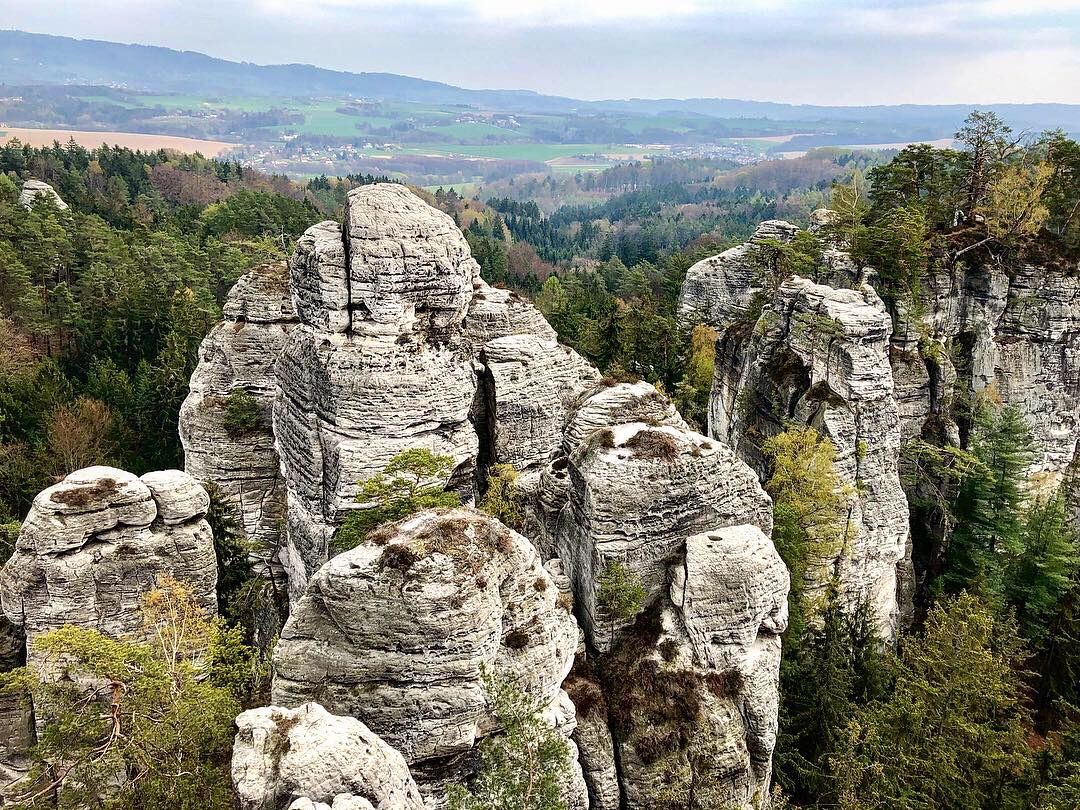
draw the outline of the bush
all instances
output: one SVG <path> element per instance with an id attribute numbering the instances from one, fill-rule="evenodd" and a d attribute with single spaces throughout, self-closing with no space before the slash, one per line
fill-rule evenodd
<path id="1" fill-rule="evenodd" d="M 445 491 L 443 487 L 454 466 L 454 459 L 449 456 L 437 455 L 426 449 L 414 448 L 402 452 L 393 457 L 383 470 L 362 484 L 355 500 L 365 506 L 348 515 L 332 541 L 332 549 L 338 552 L 350 549 L 366 541 L 371 533 L 381 525 L 399 520 L 428 508 L 448 508 L 460 506 L 462 500 L 454 493 Z"/>
<path id="2" fill-rule="evenodd" d="M 227 433 L 235 439 L 249 434 L 261 426 L 262 420 L 261 408 L 258 400 L 244 389 L 236 389 L 226 398 L 223 423 Z"/>
<path id="3" fill-rule="evenodd" d="M 615 618 L 626 620 L 637 614 L 643 606 L 646 596 L 646 592 L 640 577 L 628 569 L 620 561 L 613 561 L 607 565 L 598 581 L 597 602 Z"/>
<path id="4" fill-rule="evenodd" d="M 520 530 L 524 517 L 520 501 L 520 495 L 516 487 L 517 472 L 511 464 L 497 464 L 492 467 L 488 477 L 488 488 L 480 504 L 480 510 L 491 515 L 513 529 Z"/>

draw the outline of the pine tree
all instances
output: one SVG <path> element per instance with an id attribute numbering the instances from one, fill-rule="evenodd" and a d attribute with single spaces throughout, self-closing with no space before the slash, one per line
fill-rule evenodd
<path id="1" fill-rule="evenodd" d="M 898 810 L 995 810 L 1026 807 L 1024 783 L 1032 765 L 1032 754 L 1026 739 L 1030 725 L 1024 686 L 1019 675 L 1023 659 L 1022 646 L 1013 623 L 996 619 L 991 605 L 965 592 L 932 608 L 923 635 L 902 641 L 894 691 L 885 699 L 873 701 L 855 712 L 839 753 L 829 759 L 839 787 L 839 806 L 846 809 L 887 808 Z"/>
<path id="2" fill-rule="evenodd" d="M 985 468 L 981 473 L 969 476 L 960 490 L 955 511 L 958 523 L 949 545 L 943 582 L 948 591 L 957 592 L 966 588 L 973 589 L 999 604 L 1004 596 L 1004 574 L 1007 560 L 1019 558 L 1023 552 L 1024 526 L 1021 516 L 1025 496 L 1024 485 L 1027 470 L 1034 457 L 1034 442 L 1031 432 L 1018 410 L 1010 405 L 998 408 L 984 404 L 978 411 L 972 442 L 972 452 Z"/>

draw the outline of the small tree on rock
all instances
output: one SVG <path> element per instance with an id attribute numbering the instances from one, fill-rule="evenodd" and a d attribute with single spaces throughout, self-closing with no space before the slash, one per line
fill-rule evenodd
<path id="1" fill-rule="evenodd" d="M 451 508 L 462 504 L 459 496 L 442 488 L 454 466 L 454 459 L 449 456 L 435 454 L 424 448 L 412 448 L 395 455 L 379 473 L 362 483 L 355 500 L 364 506 L 347 516 L 333 541 L 335 551 L 344 551 L 365 542 L 369 533 L 379 526 L 398 520 L 428 508 Z"/>

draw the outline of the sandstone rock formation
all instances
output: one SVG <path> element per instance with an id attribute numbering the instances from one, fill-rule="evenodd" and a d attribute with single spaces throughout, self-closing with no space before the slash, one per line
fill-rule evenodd
<path id="1" fill-rule="evenodd" d="M 60 210 L 65 210 L 69 207 L 52 186 L 42 181 L 30 179 L 23 182 L 18 201 L 25 208 L 32 208 L 37 200 L 43 198 L 49 200 Z"/>
<path id="2" fill-rule="evenodd" d="M 891 320 L 876 292 L 865 284 L 860 290 L 836 289 L 795 276 L 783 283 L 761 316 L 743 352 L 743 362 L 734 375 L 731 367 L 719 366 L 714 384 L 711 419 L 714 432 L 738 450 L 739 454 L 764 476 L 767 464 L 761 449 L 765 439 L 782 431 L 791 420 L 813 426 L 836 447 L 836 474 L 851 488 L 849 526 L 842 547 L 831 551 L 809 572 L 808 593 L 812 594 L 836 576 L 842 601 L 852 606 L 867 601 L 885 638 L 898 631 L 910 563 L 908 505 L 899 478 L 900 425 L 890 366 Z"/>
<path id="3" fill-rule="evenodd" d="M 216 558 L 210 529 L 204 518 L 209 499 L 200 485 L 186 473 L 174 470 L 150 473 L 140 478 L 121 470 L 108 467 L 91 467 L 69 474 L 63 481 L 40 492 L 24 522 L 14 552 L 0 573 L 0 601 L 7 619 L 26 634 L 28 663 L 37 664 L 33 640 L 43 633 L 67 625 L 87 627 L 115 637 L 141 630 L 140 598 L 163 572 L 188 583 L 207 610 L 216 611 Z"/>
<path id="4" fill-rule="evenodd" d="M 405 756 L 422 788 L 437 793 L 443 780 L 456 774 L 480 738 L 498 729 L 489 710 L 482 674 L 512 678 L 545 705 L 557 705 L 562 695 L 559 687 L 571 666 L 579 632 L 531 543 L 492 518 L 467 509 L 422 513 L 381 530 L 373 541 L 334 557 L 318 571 L 295 606 L 275 651 L 274 704 L 294 707 L 314 699 L 334 713 L 356 717 Z"/>
<path id="5" fill-rule="evenodd" d="M 273 435 L 286 490 L 287 542 L 280 556 L 288 577 L 292 608 L 275 653 L 274 703 L 291 708 L 315 701 L 335 714 L 357 718 L 404 755 L 419 786 L 436 805 L 446 780 L 466 778 L 476 768 L 476 742 L 498 731 L 479 671 L 513 675 L 546 706 L 548 722 L 569 740 L 573 764 L 563 791 L 571 808 L 645 808 L 686 787 L 685 778 L 713 785 L 718 806 L 751 807 L 763 801 L 775 738 L 779 641 L 786 619 L 787 574 L 768 539 L 772 506 L 753 472 L 726 446 L 691 431 L 668 400 L 647 383 L 606 385 L 592 366 L 564 346 L 534 307 L 515 294 L 485 285 L 454 223 L 398 185 L 378 184 L 350 191 L 343 226 L 327 221 L 307 230 L 289 264 L 296 325 L 282 326 L 282 349 L 256 352 L 274 374 Z M 527 540 L 488 517 L 464 509 L 421 514 L 378 532 L 369 543 L 330 559 L 330 541 L 363 482 L 402 450 L 418 447 L 451 456 L 456 464 L 445 485 L 467 502 L 483 493 L 492 464 L 509 463 L 517 470 Z M 646 597 L 641 616 L 615 619 L 597 597 L 598 581 L 615 561 L 643 584 Z M 589 643 L 584 665 L 596 668 L 600 711 L 576 709 L 560 687 L 577 653 L 585 653 L 571 608 L 581 620 Z M 189 401 L 227 391 L 244 377 L 213 356 L 225 337 L 219 334 L 204 352 L 205 371 Z M 675 734 L 671 709 L 684 704 L 694 709 L 683 725 L 700 733 L 676 739 L 668 757 L 658 758 L 650 726 Z M 297 809 L 368 800 L 333 788 L 317 792 L 285 791 Z M 760 238 L 789 238 L 793 229 L 777 225 Z M 245 491 L 258 489 L 257 475 L 236 476 Z M 682 697 L 656 685 L 671 676 Z"/>
<path id="6" fill-rule="evenodd" d="M 189 393 L 180 410 L 180 435 L 185 451 L 185 470 L 197 480 L 216 484 L 235 509 L 245 536 L 251 545 L 251 555 L 255 570 L 285 590 L 284 575 L 276 557 L 285 532 L 285 493 L 271 426 L 275 387 L 274 368 L 291 329 L 296 325 L 287 267 L 283 263 L 260 266 L 241 277 L 230 292 L 223 308 L 224 320 L 212 329 L 200 346 L 200 361 L 191 379 Z M 256 424 L 233 426 L 227 418 L 231 404 L 246 394 L 253 398 L 260 412 Z"/>
<path id="7" fill-rule="evenodd" d="M 662 800 L 684 801 L 692 780 L 702 792 L 708 784 L 715 806 L 750 807 L 761 803 L 767 789 L 775 740 L 780 634 L 786 626 L 787 572 L 766 534 L 771 528 L 771 503 L 753 471 L 737 459 L 730 448 L 691 431 L 665 397 L 645 383 L 596 386 L 584 393 L 570 415 L 563 442 L 542 472 L 531 510 L 539 547 L 553 547 L 573 587 L 576 609 L 590 643 L 591 675 L 576 673 L 566 685 L 578 708 L 577 744 L 594 808 L 651 808 Z M 615 562 L 645 589 L 643 612 L 636 617 L 614 617 L 599 598 L 598 585 Z M 680 705 L 694 707 L 690 714 L 676 716 Z M 703 767 L 706 758 L 724 765 Z M 679 730 L 693 728 L 693 741 Z M 667 689 L 677 683 L 678 696 Z"/>
<path id="8" fill-rule="evenodd" d="M 277 810 L 281 808 L 306 808 L 332 805 L 333 810 L 356 810 L 361 807 L 382 810 L 423 810 L 424 804 L 403 756 L 353 717 L 334 716 L 317 703 L 306 703 L 294 709 L 271 706 L 247 710 L 237 718 L 238 731 L 233 751 L 232 769 L 233 781 L 243 810 Z"/>
<path id="9" fill-rule="evenodd" d="M 750 241 L 690 268 L 679 308 L 687 320 L 703 315 L 720 333 L 708 421 L 710 434 L 731 445 L 763 478 L 767 472 L 761 444 L 792 420 L 813 426 L 836 445 L 838 476 L 853 492 L 849 543 L 808 572 L 811 594 L 838 573 L 841 597 L 850 607 L 869 601 L 882 635 L 892 638 L 910 607 L 912 573 L 907 501 L 900 482 L 898 461 L 901 438 L 901 413 L 914 410 L 912 389 L 921 390 L 918 377 L 902 386 L 903 404 L 898 403 L 891 365 L 893 324 L 885 306 L 846 254 L 827 243 L 818 277 L 828 280 L 833 287 L 796 277 L 789 278 L 766 300 L 768 293 L 755 271 L 759 262 L 754 253 L 763 238 L 791 241 L 799 231 L 785 222 L 762 223 Z M 827 223 L 826 212 L 815 212 L 813 231 Z M 756 311 L 749 305 L 755 295 L 765 308 Z"/>
<path id="10" fill-rule="evenodd" d="M 329 221 L 308 229 L 290 263 L 293 291 L 301 325 L 291 333 L 276 366 L 277 390 L 273 427 L 288 491 L 288 547 L 283 557 L 293 599 L 298 599 L 308 578 L 327 560 L 329 540 L 345 512 L 354 508 L 358 483 L 378 472 L 398 451 L 421 446 L 454 458 L 456 466 L 448 484 L 469 500 L 490 463 L 508 462 L 523 470 L 537 466 L 561 435 L 566 407 L 582 387 L 598 378 L 596 371 L 570 350 L 559 346 L 551 329 L 535 309 L 515 295 L 485 285 L 464 238 L 448 216 L 426 205 L 402 185 L 377 184 L 350 191 L 343 228 Z"/>

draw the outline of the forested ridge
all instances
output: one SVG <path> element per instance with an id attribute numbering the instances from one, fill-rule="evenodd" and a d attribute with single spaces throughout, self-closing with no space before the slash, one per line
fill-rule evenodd
<path id="1" fill-rule="evenodd" d="M 826 252 L 843 249 L 858 267 L 873 267 L 872 281 L 895 323 L 916 329 L 917 360 L 940 370 L 944 354 L 957 370 L 933 422 L 902 446 L 900 471 L 909 504 L 915 573 L 910 614 L 895 645 L 883 641 L 866 606 L 846 609 L 832 586 L 813 599 L 804 588 L 806 569 L 845 543 L 855 491 L 838 477 L 835 447 L 812 427 L 796 424 L 762 442 L 774 520 L 773 541 L 793 578 L 780 679 L 781 705 L 773 775 L 776 807 L 1069 809 L 1080 806 L 1080 545 L 1072 474 L 1047 486 L 1028 477 L 1041 450 L 1029 423 L 989 387 L 974 390 L 962 342 L 940 342 L 922 325 L 936 278 L 993 265 L 1008 274 L 1025 264 L 1048 266 L 1065 275 L 1080 273 L 1080 145 L 1057 132 L 1022 138 L 991 114 L 974 113 L 959 132 L 956 150 L 914 145 L 886 158 L 831 154 L 828 177 L 814 164 L 798 182 L 741 169 L 737 179 L 706 166 L 608 169 L 589 182 L 621 189 L 606 202 L 561 207 L 546 216 L 537 202 L 506 196 L 468 200 L 450 189 L 418 193 L 456 219 L 489 282 L 530 296 L 563 341 L 599 367 L 606 384 L 643 379 L 669 395 L 690 425 L 705 431 L 717 353 L 717 330 L 679 308 L 686 273 L 695 262 L 746 240 L 761 220 L 786 217 L 807 225 L 813 210 L 827 206 L 832 214 L 788 241 L 762 239 L 751 253 L 761 290 L 738 327 L 751 334 L 771 297 L 790 275 L 824 277 Z M 0 152 L 0 539 L 10 547 L 36 493 L 76 469 L 106 463 L 137 473 L 184 466 L 177 421 L 203 338 L 220 317 L 225 294 L 241 275 L 260 264 L 285 261 L 310 224 L 337 217 L 349 189 L 384 177 L 317 178 L 304 184 L 196 156 L 60 146 L 38 150 L 11 143 Z M 233 626 L 190 618 L 215 667 L 209 681 L 151 651 L 76 633 L 50 641 L 107 678 L 147 679 L 139 700 L 174 702 L 176 727 L 190 732 L 203 705 L 211 708 L 204 738 L 181 734 L 184 750 L 204 749 L 195 776 L 175 783 L 157 774 L 119 806 L 231 807 L 225 762 L 234 715 L 265 684 L 246 620 L 251 574 L 236 523 L 213 494 L 210 518 L 218 547 L 223 614 Z M 418 482 L 447 475 L 453 459 L 405 452 L 361 490 L 378 508 L 355 511 L 335 539 L 342 549 L 363 542 L 379 525 L 428 506 L 451 507 L 456 497 Z M 508 715 L 519 714 L 506 745 L 540 745 L 552 770 L 565 767 L 565 752 L 496 684 Z M 496 470 L 482 508 L 512 526 L 520 518 L 510 466 Z M 603 600 L 633 618 L 645 593 L 627 572 L 611 569 L 602 574 Z M 182 584 L 164 581 L 146 607 L 149 624 L 169 622 L 192 597 Z M 491 748 L 483 787 L 493 795 L 514 776 L 512 751 Z M 61 209 L 45 196 L 22 206 L 18 186 L 29 177 L 48 181 L 70 207 Z M 49 692 L 70 727 L 79 725 L 82 709 Z M 41 757 L 66 755 L 56 736 L 43 738 Z M 547 778 L 550 803 L 531 807 L 559 808 L 556 780 Z M 462 792 L 455 807 L 484 806 Z M 108 772 L 85 777 L 100 789 Z M 166 744 L 152 736 L 129 746 Z"/>

